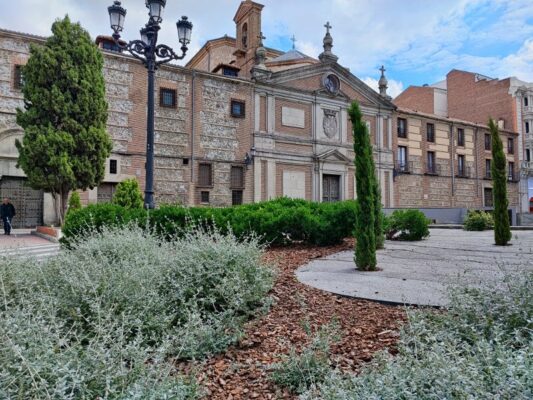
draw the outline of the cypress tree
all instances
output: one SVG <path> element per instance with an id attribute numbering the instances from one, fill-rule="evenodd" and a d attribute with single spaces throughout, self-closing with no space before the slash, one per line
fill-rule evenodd
<path id="1" fill-rule="evenodd" d="M 489 119 L 489 128 L 491 133 L 492 145 L 492 164 L 491 168 L 493 183 L 494 222 L 495 245 L 504 246 L 512 239 L 508 210 L 507 185 L 507 163 L 503 148 L 503 145 L 499 133 L 498 127 L 494 120 Z"/>
<path id="2" fill-rule="evenodd" d="M 23 92 L 25 103 L 25 110 L 17 110 L 17 122 L 25 131 L 23 140 L 16 143 L 19 153 L 18 165 L 27 174 L 29 186 L 52 194 L 56 205 L 56 213 L 61 224 L 63 223 L 69 192 L 73 190 L 93 188 L 99 184 L 104 177 L 106 160 L 112 148 L 112 142 L 106 130 L 107 114 L 107 103 L 105 99 L 105 84 L 102 72 L 103 66 L 103 56 L 91 39 L 88 33 L 78 23 L 72 24 L 68 16 L 53 23 L 52 34 L 43 45 L 31 45 L 29 63 L 23 68 L 24 80 Z"/>
<path id="3" fill-rule="evenodd" d="M 353 102 L 349 110 L 349 114 L 353 127 L 356 175 L 357 207 L 356 224 L 355 228 L 356 246 L 354 260 L 358 269 L 365 271 L 371 271 L 376 270 L 376 217 L 375 210 L 376 202 L 375 197 L 377 181 L 376 181 L 372 150 L 368 129 L 362 118 L 362 114 L 357 102 Z"/>
<path id="4" fill-rule="evenodd" d="M 376 249 L 378 250 L 384 248 L 385 238 L 383 230 L 383 218 L 381 196 L 381 189 L 377 177 L 375 173 L 375 165 L 373 157 L 371 157 L 372 169 L 374 172 L 373 176 L 374 180 L 373 184 L 374 192 L 374 199 L 375 229 Z"/>

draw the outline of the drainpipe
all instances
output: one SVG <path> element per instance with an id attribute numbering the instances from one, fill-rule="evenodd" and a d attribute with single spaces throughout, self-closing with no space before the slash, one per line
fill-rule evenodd
<path id="1" fill-rule="evenodd" d="M 455 155 L 454 136 L 454 126 L 453 121 L 450 126 L 450 134 L 451 156 L 451 167 L 452 197 L 452 206 L 455 206 L 455 159 L 456 153 Z"/>
<path id="2" fill-rule="evenodd" d="M 195 90 L 196 72 L 194 69 L 192 73 L 191 104 L 192 102 L 191 109 L 191 151 L 190 164 L 191 174 L 190 181 L 192 186 L 194 185 L 195 175 L 194 176 L 195 156 L 195 98 Z"/>
<path id="3" fill-rule="evenodd" d="M 474 160 L 475 169 L 476 189 L 478 195 L 481 198 L 480 184 L 479 179 L 479 168 L 478 145 L 478 128 L 477 126 L 474 130 L 474 156 L 475 162 Z"/>

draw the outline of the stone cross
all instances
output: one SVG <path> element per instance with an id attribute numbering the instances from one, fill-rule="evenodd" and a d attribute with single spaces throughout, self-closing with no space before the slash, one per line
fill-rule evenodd
<path id="1" fill-rule="evenodd" d="M 295 50 L 295 44 L 297 40 L 295 37 L 295 36 L 294 34 L 290 40 L 294 43 L 293 44 L 292 49 Z"/>
<path id="2" fill-rule="evenodd" d="M 261 43 L 263 43 L 261 42 L 267 38 L 263 35 L 263 31 L 262 33 L 261 31 L 258 37 L 259 38 Z"/>
<path id="3" fill-rule="evenodd" d="M 384 76 L 384 73 L 386 70 L 383 65 L 382 65 L 380 69 L 379 70 L 381 71 L 381 75 Z"/>
<path id="4" fill-rule="evenodd" d="M 331 26 L 329 21 L 323 26 L 327 28 L 327 32 L 328 34 L 330 33 L 330 29 L 332 29 L 332 26 Z"/>

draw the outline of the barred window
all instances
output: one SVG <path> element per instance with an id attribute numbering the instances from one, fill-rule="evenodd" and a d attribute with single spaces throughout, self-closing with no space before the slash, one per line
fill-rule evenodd
<path id="1" fill-rule="evenodd" d="M 492 188 L 484 188 L 484 199 L 485 207 L 493 207 L 493 192 Z"/>
<path id="2" fill-rule="evenodd" d="M 176 101 L 177 95 L 177 91 L 173 89 L 160 88 L 160 106 L 162 107 L 175 108 L 177 103 Z"/>
<path id="3" fill-rule="evenodd" d="M 427 126 L 427 141 L 430 142 L 435 142 L 435 129 L 434 124 L 430 123 L 428 123 Z"/>
<path id="4" fill-rule="evenodd" d="M 243 188 L 244 186 L 244 168 L 242 167 L 236 166 L 232 166 L 231 169 L 231 183 L 230 181 L 231 188 L 238 189 Z"/>
<path id="5" fill-rule="evenodd" d="M 24 81 L 22 69 L 22 65 L 15 65 L 14 70 L 14 88 L 18 90 L 22 89 L 23 85 L 24 85 Z"/>
<path id="6" fill-rule="evenodd" d="M 243 191 L 241 190 L 233 190 L 232 193 L 232 205 L 234 206 L 243 204 Z"/>
<path id="7" fill-rule="evenodd" d="M 110 159 L 110 174 L 117 174 L 118 172 L 118 165 L 117 160 L 112 159 L 111 161 Z"/>
<path id="8" fill-rule="evenodd" d="M 212 185 L 212 165 L 210 164 L 200 164 L 199 166 L 199 170 L 198 185 L 200 186 L 207 187 L 211 187 Z"/>
<path id="9" fill-rule="evenodd" d="M 210 192 L 206 191 L 202 191 L 200 194 L 200 197 L 201 203 L 209 203 L 210 201 Z"/>
<path id="10" fill-rule="evenodd" d="M 485 150 L 490 151 L 492 146 L 491 145 L 491 135 L 489 134 L 485 134 Z"/>
<path id="11" fill-rule="evenodd" d="M 464 147 L 465 145 L 465 140 L 464 129 L 460 128 L 459 127 L 457 131 L 458 137 L 458 141 L 457 139 L 458 146 Z"/>

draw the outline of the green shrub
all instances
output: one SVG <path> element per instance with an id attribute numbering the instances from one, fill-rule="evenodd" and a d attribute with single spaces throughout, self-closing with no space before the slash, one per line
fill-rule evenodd
<path id="1" fill-rule="evenodd" d="M 69 200 L 67 213 L 68 211 L 69 213 L 78 210 L 82 209 L 80 196 L 78 192 L 74 191 L 71 195 Z"/>
<path id="2" fill-rule="evenodd" d="M 129 226 L 123 228 L 104 228 L 87 239 L 71 241 L 69 249 L 44 264 L 32 261 L 0 261 L 0 283 L 3 298 L 0 304 L 0 398 L 74 398 L 101 399 L 146 398 L 151 399 L 171 398 L 182 399 L 197 398 L 194 385 L 172 374 L 173 366 L 170 358 L 201 358 L 224 350 L 241 337 L 244 323 L 269 305 L 267 294 L 273 284 L 273 270 L 261 263 L 262 249 L 254 238 L 237 241 L 235 237 L 214 231 L 193 230 L 165 240 L 145 229 Z"/>
<path id="3" fill-rule="evenodd" d="M 464 222 L 464 229 L 468 231 L 479 231 L 490 230 L 494 228 L 494 220 L 492 214 L 484 211 L 469 210 Z"/>
<path id="4" fill-rule="evenodd" d="M 305 347 L 299 354 L 294 347 L 290 348 L 289 354 L 283 357 L 283 361 L 274 365 L 270 377 L 274 383 L 296 394 L 302 394 L 312 386 L 323 382 L 331 371 L 329 356 L 332 342 L 338 339 L 336 331 L 338 329 L 336 325 L 325 325 L 313 336 L 309 345 Z"/>
<path id="5" fill-rule="evenodd" d="M 335 203 L 319 203 L 283 198 L 272 201 L 225 208 L 165 206 L 149 212 L 142 209 L 128 209 L 112 204 L 91 205 L 68 217 L 63 229 L 64 238 L 63 243 L 67 244 L 72 239 L 84 235 L 92 229 L 99 230 L 107 226 L 123 226 L 131 221 L 142 227 L 150 226 L 159 234 L 168 238 L 178 235 L 190 224 L 207 228 L 215 226 L 223 233 L 232 232 L 237 238 L 244 238 L 252 234 L 258 236 L 263 243 L 279 246 L 295 243 L 301 243 L 324 246 L 338 244 L 345 238 L 351 236 L 355 220 L 355 200 Z"/>
<path id="6" fill-rule="evenodd" d="M 533 274 L 519 274 L 506 278 L 505 284 L 497 287 L 478 289 L 460 289 L 454 291 L 450 308 L 447 313 L 436 313 L 432 311 L 409 311 L 409 323 L 403 330 L 398 348 L 398 355 L 393 357 L 387 353 L 381 353 L 359 376 L 346 375 L 336 371 L 302 396 L 302 400 L 320 399 L 335 400 L 368 399 L 511 399 L 524 400 L 533 398 Z"/>
<path id="7" fill-rule="evenodd" d="M 139 209 L 144 207 L 143 199 L 137 179 L 132 178 L 123 181 L 118 184 L 112 200 L 112 203 L 123 207 L 129 209 Z"/>
<path id="8" fill-rule="evenodd" d="M 386 233 L 387 239 L 391 240 L 414 241 L 422 240 L 430 236 L 429 227 L 430 222 L 420 210 L 395 210 L 391 216 L 387 217 L 387 221 L 384 225 L 387 229 Z"/>

